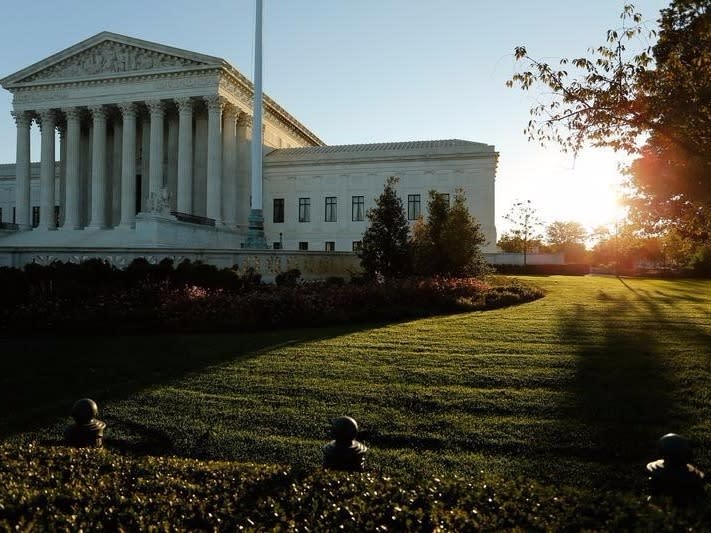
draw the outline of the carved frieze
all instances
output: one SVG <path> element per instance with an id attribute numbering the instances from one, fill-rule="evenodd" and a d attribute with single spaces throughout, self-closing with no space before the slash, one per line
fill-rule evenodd
<path id="1" fill-rule="evenodd" d="M 105 41 L 89 49 L 68 58 L 29 77 L 22 80 L 22 82 L 30 82 L 60 79 L 81 78 L 109 74 L 113 74 L 200 65 L 202 64 L 185 58 L 170 55 L 111 41 Z"/>

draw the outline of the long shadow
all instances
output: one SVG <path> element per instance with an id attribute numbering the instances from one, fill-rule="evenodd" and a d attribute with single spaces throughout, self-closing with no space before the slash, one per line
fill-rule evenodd
<path id="1" fill-rule="evenodd" d="M 652 322 L 662 323 L 665 319 L 652 299 L 646 299 L 624 281 L 620 280 L 634 295 L 629 299 L 622 295 L 598 294 L 599 306 L 575 305 L 574 312 L 559 316 L 561 341 L 576 349 L 577 358 L 575 375 L 570 387 L 570 404 L 561 409 L 582 426 L 580 458 L 598 464 L 599 468 L 586 469 L 585 475 L 593 486 L 629 486 L 643 480 L 642 469 L 656 441 L 662 434 L 682 428 L 685 423 L 674 389 L 676 385 L 664 363 L 656 331 L 648 326 Z"/>
<path id="2" fill-rule="evenodd" d="M 106 402 L 124 399 L 147 388 L 169 383 L 190 373 L 198 372 L 210 366 L 258 357 L 262 352 L 283 344 L 297 345 L 303 343 L 335 337 L 379 327 L 383 324 L 357 324 L 342 326 L 262 332 L 246 334 L 196 335 L 87 336 L 75 337 L 0 338 L 0 440 L 32 432 L 62 417 L 66 420 L 74 401 L 83 397 L 91 397 L 101 405 Z"/>

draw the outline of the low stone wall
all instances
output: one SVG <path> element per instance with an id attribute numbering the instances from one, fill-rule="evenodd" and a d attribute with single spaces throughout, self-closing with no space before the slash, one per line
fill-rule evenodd
<path id="1" fill-rule="evenodd" d="M 303 279 L 324 279 L 331 276 L 339 276 L 347 279 L 361 271 L 360 262 L 357 256 L 350 252 L 285 251 L 273 250 L 239 250 L 164 248 L 96 248 L 72 249 L 43 247 L 38 249 L 24 248 L 0 249 L 0 266 L 21 268 L 27 264 L 34 263 L 46 265 L 56 261 L 77 263 L 91 259 L 99 259 L 107 261 L 118 268 L 125 268 L 135 259 L 141 257 L 152 263 L 157 263 L 166 258 L 173 259 L 175 266 L 186 259 L 212 264 L 220 268 L 228 268 L 236 265 L 241 273 L 251 267 L 261 274 L 265 281 L 272 281 L 277 274 L 293 269 L 300 269 Z"/>
<path id="2" fill-rule="evenodd" d="M 293 269 L 301 270 L 303 279 L 313 280 L 336 276 L 348 279 L 354 275 L 362 272 L 359 258 L 351 252 L 300 251 L 278 250 L 256 250 L 202 249 L 175 247 L 57 247 L 39 246 L 37 247 L 0 247 L 0 266 L 21 268 L 30 263 L 48 265 L 55 261 L 78 263 L 91 259 L 99 259 L 107 261 L 118 268 L 124 268 L 137 258 L 144 258 L 151 263 L 157 263 L 166 258 L 173 259 L 175 266 L 186 259 L 214 265 L 220 268 L 229 268 L 237 265 L 240 273 L 251 267 L 261 274 L 265 281 L 272 281 L 277 274 Z M 523 255 L 514 253 L 499 253 L 497 254 L 484 254 L 489 264 L 512 265 L 523 265 Z M 552 264 L 560 265 L 565 264 L 563 254 L 528 254 L 527 261 L 529 265 Z"/>
<path id="3" fill-rule="evenodd" d="M 526 263 L 530 265 L 560 265 L 565 264 L 565 258 L 563 253 L 554 253 L 550 254 L 544 253 L 529 253 L 526 257 Z M 522 253 L 492 253 L 490 254 L 485 254 L 487 260 L 490 264 L 501 265 L 524 265 L 524 257 Z"/>

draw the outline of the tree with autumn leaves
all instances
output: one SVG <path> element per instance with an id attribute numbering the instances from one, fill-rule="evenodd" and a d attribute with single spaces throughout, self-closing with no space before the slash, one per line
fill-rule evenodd
<path id="1" fill-rule="evenodd" d="M 690 241 L 696 248 L 711 247 L 711 0 L 673 0 L 669 6 L 661 11 L 657 29 L 649 29 L 642 15 L 630 4 L 623 8 L 620 28 L 608 31 L 605 44 L 591 50 L 587 56 L 561 60 L 556 64 L 536 59 L 522 45 L 515 49 L 515 57 L 523 67 L 507 84 L 526 90 L 541 88 L 541 100 L 533 107 L 526 131 L 530 139 L 543 143 L 553 142 L 566 150 L 576 152 L 587 145 L 611 147 L 632 154 L 635 159 L 627 170 L 629 190 L 630 222 L 649 235 L 663 235 L 671 231 Z M 655 44 L 639 48 L 645 40 Z"/>

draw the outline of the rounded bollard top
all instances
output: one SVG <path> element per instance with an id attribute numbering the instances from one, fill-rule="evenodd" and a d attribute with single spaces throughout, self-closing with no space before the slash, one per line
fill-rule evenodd
<path id="1" fill-rule="evenodd" d="M 661 437 L 658 441 L 657 445 L 662 458 L 667 462 L 674 464 L 685 464 L 691 460 L 691 445 L 689 440 L 682 436 L 674 433 L 670 433 Z"/>
<path id="2" fill-rule="evenodd" d="M 356 439 L 358 435 L 358 424 L 353 418 L 346 416 L 342 416 L 332 420 L 332 429 L 331 427 L 332 437 L 339 443 L 349 443 Z"/>
<path id="3" fill-rule="evenodd" d="M 72 408 L 71 415 L 75 422 L 79 425 L 87 424 L 98 415 L 98 407 L 95 401 L 88 398 L 84 398 L 75 402 Z"/>

